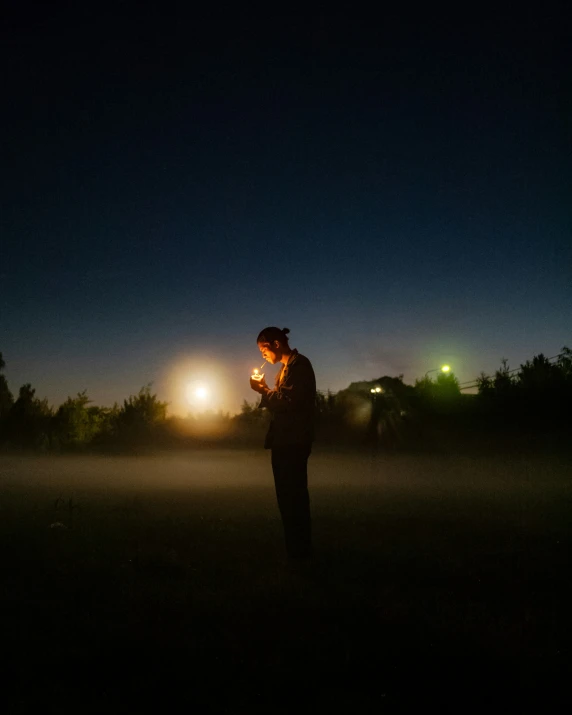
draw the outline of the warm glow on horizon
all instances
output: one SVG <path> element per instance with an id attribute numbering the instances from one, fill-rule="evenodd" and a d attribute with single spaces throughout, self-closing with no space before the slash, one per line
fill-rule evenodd
<path id="1" fill-rule="evenodd" d="M 207 411 L 215 412 L 219 410 L 234 412 L 238 412 L 240 408 L 241 397 L 236 395 L 236 390 L 232 376 L 228 368 L 233 366 L 230 361 L 228 365 L 209 354 L 197 352 L 186 355 L 175 355 L 170 365 L 166 366 L 163 379 L 166 387 L 166 397 L 169 402 L 169 415 L 186 418 L 189 414 L 198 414 Z M 248 377 L 245 384 L 248 386 Z"/>

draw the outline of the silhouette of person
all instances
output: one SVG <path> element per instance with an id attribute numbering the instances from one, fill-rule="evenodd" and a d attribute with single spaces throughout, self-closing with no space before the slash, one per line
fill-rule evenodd
<path id="1" fill-rule="evenodd" d="M 314 422 L 316 387 L 314 371 L 308 358 L 288 346 L 288 328 L 267 327 L 258 335 L 257 343 L 263 357 L 270 364 L 282 363 L 282 368 L 276 377 L 274 389 L 270 389 L 262 377 L 251 376 L 250 387 L 263 396 L 258 407 L 268 409 L 273 417 L 263 446 L 271 451 L 271 461 L 278 504 L 282 519 L 287 555 L 293 559 L 306 559 L 311 556 L 311 519 L 308 486 L 307 465 L 314 437 Z"/>

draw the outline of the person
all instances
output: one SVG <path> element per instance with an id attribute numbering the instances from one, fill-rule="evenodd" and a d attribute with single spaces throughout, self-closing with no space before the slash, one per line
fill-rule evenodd
<path id="1" fill-rule="evenodd" d="M 278 505 L 282 520 L 287 554 L 291 559 L 307 561 L 312 554 L 311 520 L 308 484 L 307 466 L 314 438 L 314 423 L 316 384 L 314 371 L 309 359 L 290 347 L 288 338 L 289 328 L 267 327 L 258 335 L 257 343 L 264 360 L 271 364 L 282 363 L 282 367 L 276 377 L 274 390 L 269 388 L 263 376 L 251 376 L 250 387 L 263 396 L 258 407 L 268 409 L 272 417 L 263 447 L 271 450 L 271 461 Z"/>

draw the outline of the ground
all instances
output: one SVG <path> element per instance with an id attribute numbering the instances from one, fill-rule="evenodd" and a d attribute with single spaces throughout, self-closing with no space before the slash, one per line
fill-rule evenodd
<path id="1" fill-rule="evenodd" d="M 0 464 L 3 647 L 7 660 L 3 690 L 6 712 L 126 712 L 159 702 L 164 710 L 195 705 L 205 712 L 251 713 L 303 711 L 305 700 L 315 711 L 443 708 L 457 712 L 484 705 L 490 710 L 535 702 L 564 704 L 571 673 L 569 556 L 572 538 L 569 515 L 572 502 L 569 461 L 561 457 L 461 457 L 315 453 L 310 460 L 310 483 L 316 556 L 310 568 L 295 568 L 284 559 L 280 522 L 273 492 L 268 452 L 206 450 L 149 457 L 1 457 Z"/>

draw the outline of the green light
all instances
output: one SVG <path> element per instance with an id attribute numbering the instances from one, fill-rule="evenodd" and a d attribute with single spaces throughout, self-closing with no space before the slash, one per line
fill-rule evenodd
<path id="1" fill-rule="evenodd" d="M 444 373 L 445 373 L 449 372 L 451 368 L 450 367 L 449 365 L 444 365 L 441 367 L 441 371 Z"/>

